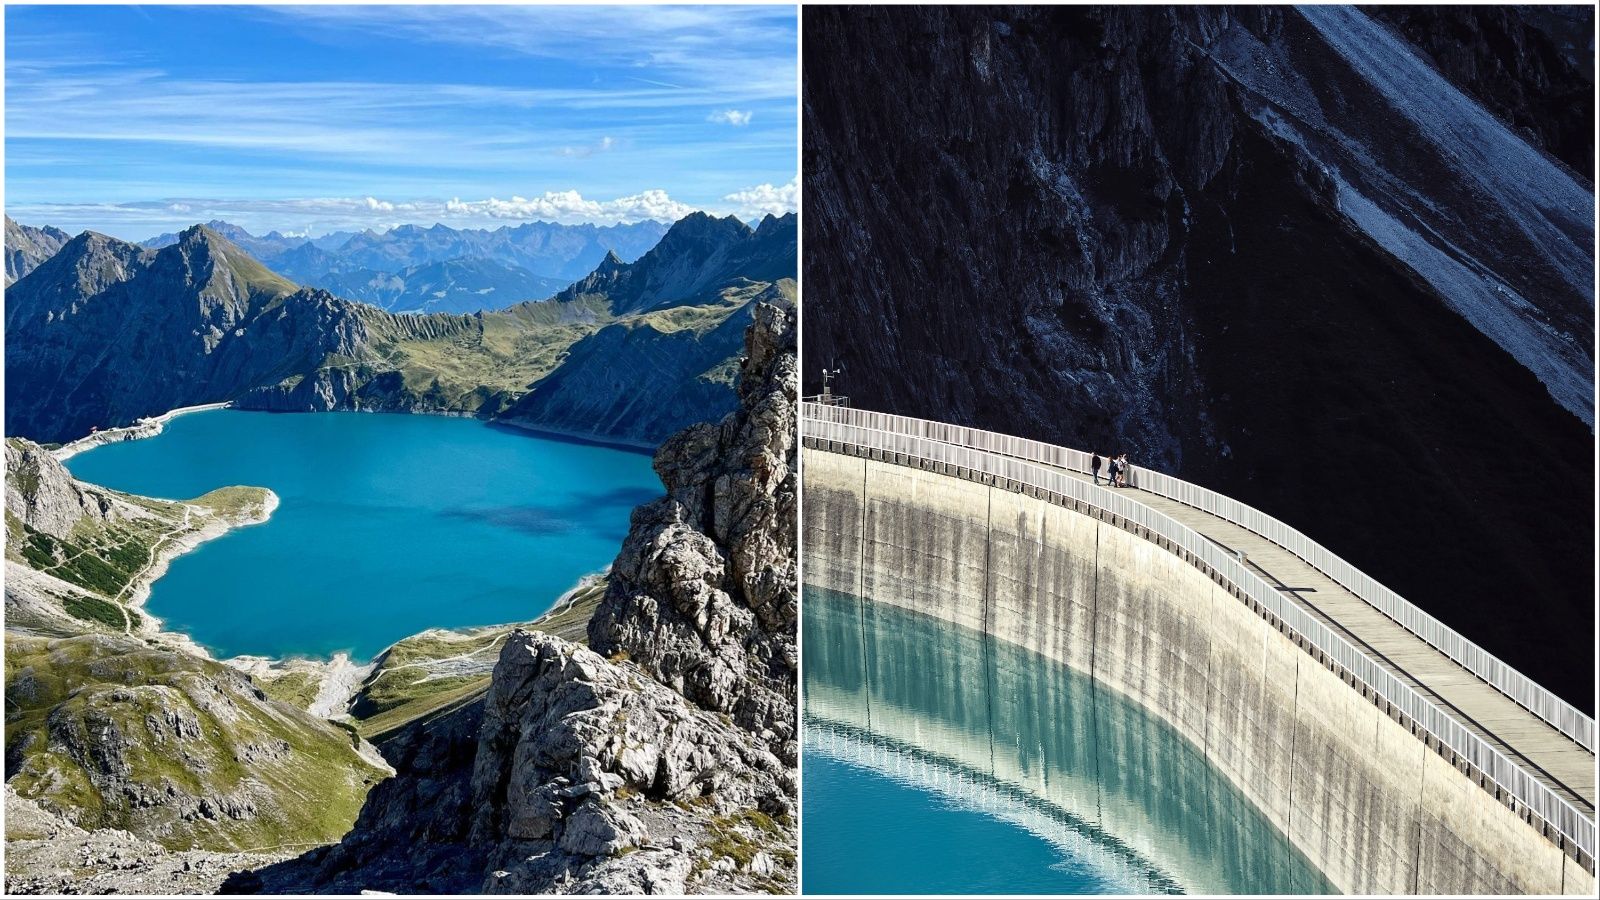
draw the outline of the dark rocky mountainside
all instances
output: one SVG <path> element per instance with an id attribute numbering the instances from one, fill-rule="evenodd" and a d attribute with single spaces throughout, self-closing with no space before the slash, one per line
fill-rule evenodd
<path id="1" fill-rule="evenodd" d="M 1592 5 L 1517 7 L 1491 5 L 1363 6 L 1363 12 L 1394 27 L 1427 56 L 1448 79 L 1534 143 L 1593 181 L 1595 128 L 1593 35 L 1595 11 Z"/>
<path id="2" fill-rule="evenodd" d="M 6 215 L 4 236 L 5 258 L 5 282 L 7 286 L 24 276 L 53 255 L 70 239 L 69 235 L 59 229 L 49 226 L 39 228 L 19 224 Z"/>
<path id="3" fill-rule="evenodd" d="M 589 649 L 550 635 L 517 632 L 506 642 L 486 698 L 407 727 L 379 745 L 398 774 L 374 789 L 354 829 L 339 845 L 232 879 L 225 889 L 239 891 L 316 892 L 673 893 L 790 892 L 795 886 L 796 719 L 795 326 L 789 311 L 763 303 L 748 327 L 737 409 L 718 424 L 695 425 L 666 442 L 655 461 L 668 495 L 636 510 L 601 607 L 589 624 Z"/>
<path id="4" fill-rule="evenodd" d="M 805 10 L 806 371 L 843 366 L 837 389 L 863 407 L 960 422 L 1089 449 L 1127 451 L 1133 460 L 1225 492 L 1295 525 L 1547 686 L 1593 709 L 1593 192 L 1444 80 L 1396 34 L 1351 8 L 809 8 Z M 1499 68 L 1535 97 L 1540 69 L 1508 63 Z"/>

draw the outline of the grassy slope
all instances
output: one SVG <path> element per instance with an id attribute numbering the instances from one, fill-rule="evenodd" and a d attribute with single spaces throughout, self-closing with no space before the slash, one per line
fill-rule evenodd
<path id="1" fill-rule="evenodd" d="M 383 774 L 356 755 L 349 733 L 290 706 L 266 699 L 244 678 L 219 663 L 119 636 L 91 635 L 54 639 L 6 634 L 6 753 L 9 782 L 19 793 L 63 814 L 83 828 L 122 828 L 171 848 L 244 849 L 336 840 L 351 826 L 368 789 Z"/>

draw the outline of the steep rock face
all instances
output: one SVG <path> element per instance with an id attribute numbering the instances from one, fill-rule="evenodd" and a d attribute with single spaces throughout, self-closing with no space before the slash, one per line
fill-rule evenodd
<path id="1" fill-rule="evenodd" d="M 12 439 L 5 442 L 5 510 L 29 528 L 60 538 L 67 537 L 82 518 L 88 516 L 103 520 L 108 518 L 116 507 L 114 500 L 108 493 L 88 490 L 74 479 L 61 463 L 38 445 L 22 440 Z"/>
<path id="2" fill-rule="evenodd" d="M 1475 5 L 1401 6 L 1362 6 L 1363 12 L 1390 25 L 1419 48 L 1446 77 L 1534 143 L 1592 181 L 1594 162 L 1593 46 L 1594 7 L 1582 5 L 1530 7 L 1479 6 Z"/>
<path id="3" fill-rule="evenodd" d="M 6 215 L 4 236 L 5 254 L 5 282 L 7 286 L 27 274 L 58 251 L 71 238 L 68 234 L 51 226 L 39 228 L 19 224 Z"/>
<path id="4" fill-rule="evenodd" d="M 339 845 L 235 878 L 228 890 L 281 892 L 378 890 L 448 892 L 636 894 L 786 892 L 794 889 L 796 561 L 794 447 L 796 369 L 794 320 L 789 311 L 762 303 L 749 329 L 739 391 L 741 407 L 717 425 L 694 426 L 665 444 L 656 462 L 669 496 L 636 509 L 630 533 L 612 569 L 610 587 L 588 631 L 596 652 L 551 635 L 518 631 L 507 638 L 485 698 L 399 730 L 379 745 L 397 775 L 374 789 L 356 825 Z"/>
<path id="5" fill-rule="evenodd" d="M 627 540 L 613 565 L 610 586 L 589 628 L 590 645 L 602 654 L 624 653 L 657 678 L 703 707 L 730 714 L 735 722 L 770 741 L 781 758 L 792 763 L 796 756 L 795 686 L 797 601 L 795 423 L 797 382 L 794 317 L 783 308 L 762 304 L 749 331 L 739 385 L 740 407 L 717 424 L 694 425 L 669 439 L 656 454 L 655 467 L 669 494 L 636 510 Z"/>
<path id="6" fill-rule="evenodd" d="M 1592 564 L 1592 313 L 1592 196 L 1437 78 L 1428 82 L 1398 39 L 1345 9 L 1069 8 L 807 9 L 805 47 L 807 371 L 844 367 L 836 388 L 859 406 L 970 424 L 1130 457 L 1237 497 L 1298 527 L 1553 689 L 1589 706 Z M 1536 597 L 1507 620 L 1504 596 Z M 1410 89 L 1434 91 L 1442 103 L 1411 102 Z"/>

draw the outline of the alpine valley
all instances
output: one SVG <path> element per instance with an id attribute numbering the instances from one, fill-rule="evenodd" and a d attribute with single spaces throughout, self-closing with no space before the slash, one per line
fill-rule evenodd
<path id="1" fill-rule="evenodd" d="M 790 893 L 796 888 L 796 221 L 793 213 L 756 224 L 696 212 L 668 227 L 651 222 L 616 227 L 529 225 L 479 232 L 410 226 L 306 241 L 210 222 L 140 244 L 6 222 L 5 886 L 8 893 L 413 892 L 614 893 Z M 210 540 L 234 544 L 277 527 L 295 497 L 264 487 L 217 484 L 195 496 L 158 498 L 89 482 L 72 461 L 178 439 L 172 415 L 197 406 L 230 406 L 255 423 L 314 420 L 261 414 L 377 412 L 473 417 L 497 428 L 473 451 L 494 456 L 495 442 L 559 441 L 576 468 L 595 442 L 651 449 L 664 494 L 623 513 L 641 498 L 618 489 L 615 559 L 559 597 L 528 588 L 523 621 L 426 630 L 395 642 L 369 660 L 217 655 L 146 607 L 162 575 Z M 581 510 L 556 518 L 530 505 L 444 509 L 451 521 L 544 535 L 577 528 Z M 501 495 L 480 458 L 424 461 L 492 501 Z M 374 443 L 360 460 L 316 456 L 316 463 L 378 482 L 396 445 Z M 241 570 L 212 580 L 200 605 L 230 605 Z M 460 602 L 448 577 L 420 578 L 442 610 Z M 406 572 L 449 569 L 396 558 Z"/>

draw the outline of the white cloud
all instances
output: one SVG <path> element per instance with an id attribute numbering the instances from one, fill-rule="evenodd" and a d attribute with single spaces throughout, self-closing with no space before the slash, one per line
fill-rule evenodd
<path id="1" fill-rule="evenodd" d="M 784 185 L 776 187 L 769 183 L 758 185 L 725 195 L 723 200 L 733 205 L 733 212 L 746 220 L 756 219 L 769 214 L 778 216 L 798 210 L 799 200 L 799 187 L 797 178 Z"/>
<path id="2" fill-rule="evenodd" d="M 750 123 L 753 114 L 750 110 L 742 111 L 735 109 L 728 109 L 714 113 L 708 117 L 708 121 L 716 123 L 724 123 L 738 127 L 746 126 Z"/>
<path id="3" fill-rule="evenodd" d="M 675 201 L 663 190 L 648 190 L 637 194 L 604 201 L 586 199 L 577 190 L 546 192 L 543 196 L 531 199 L 515 196 L 505 200 L 492 197 L 481 201 L 462 201 L 458 198 L 446 202 L 445 209 L 450 215 L 459 217 L 522 220 L 541 219 L 562 222 L 634 222 L 646 219 L 674 221 L 697 210 L 695 206 Z"/>
<path id="4" fill-rule="evenodd" d="M 291 236 L 313 236 L 335 231 L 391 228 L 401 224 L 446 224 L 456 227 L 489 227 L 539 220 L 567 224 L 599 224 L 632 223 L 648 219 L 670 223 L 699 210 L 720 216 L 733 214 L 752 224 L 767 214 L 780 215 L 799 209 L 799 183 L 796 178 L 780 186 L 764 183 L 723 195 L 720 201 L 705 203 L 680 201 L 661 188 L 608 198 L 589 197 L 577 190 L 548 191 L 534 196 L 489 197 L 480 199 L 383 199 L 371 195 L 274 199 L 205 199 L 182 197 L 124 203 L 64 203 L 12 204 L 8 211 L 14 218 L 31 225 L 54 225 L 74 233 L 88 228 L 131 240 L 142 240 L 163 232 L 174 232 L 198 222 L 221 219 L 260 235 L 276 229 Z"/>

